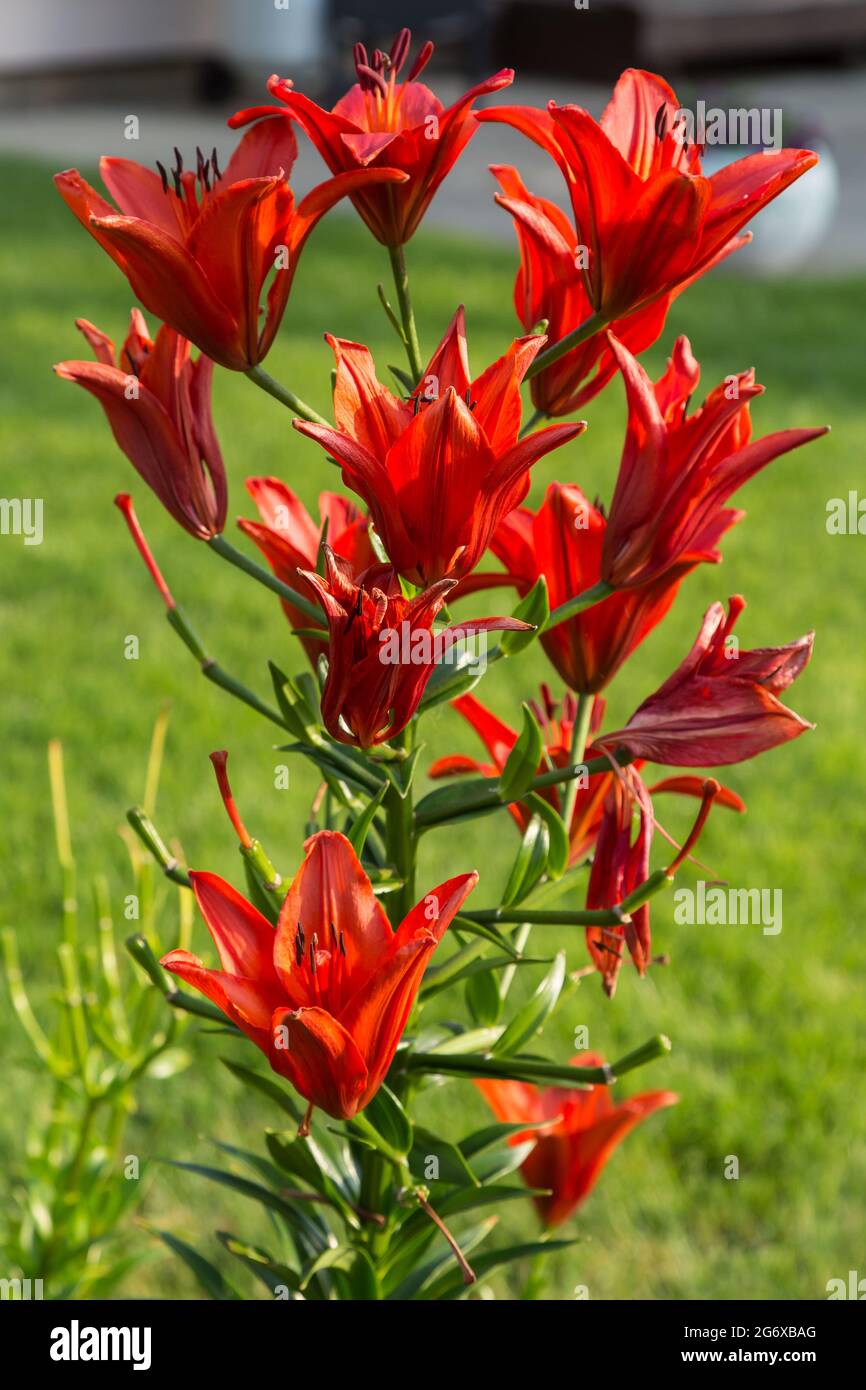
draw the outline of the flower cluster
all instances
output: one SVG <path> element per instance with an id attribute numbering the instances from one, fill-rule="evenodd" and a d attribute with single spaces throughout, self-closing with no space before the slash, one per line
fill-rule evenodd
<path id="1" fill-rule="evenodd" d="M 55 370 L 98 398 L 120 448 L 179 525 L 277 594 L 311 669 L 289 678 L 273 665 L 276 711 L 206 656 L 162 577 L 126 498 L 121 505 L 180 635 L 209 678 L 281 726 L 321 779 L 298 872 L 286 883 L 244 827 L 217 759 L 220 787 L 246 859 L 250 899 L 212 872 L 191 872 L 190 884 L 220 959 L 216 969 L 186 949 L 168 951 L 161 963 L 254 1043 L 308 1105 L 302 1137 L 317 1107 L 395 1167 L 395 1187 L 431 1214 L 396 1118 L 426 1076 L 475 1078 L 515 1147 L 544 1223 L 559 1224 L 588 1193 L 616 1142 L 642 1118 L 677 1099 L 667 1090 L 611 1101 L 614 1071 L 595 1053 L 545 1068 L 525 1046 L 550 1010 L 500 1019 L 531 928 L 551 922 L 584 927 L 590 964 L 611 996 L 627 950 L 641 977 L 653 963 L 649 904 L 689 859 L 714 804 L 742 812 L 740 797 L 709 774 L 790 741 L 811 726 L 780 699 L 811 657 L 812 638 L 743 651 L 733 630 L 745 600 L 710 606 L 691 651 L 619 729 L 606 727 L 604 690 L 669 612 L 694 568 L 720 562 L 723 537 L 745 515 L 729 501 L 760 469 L 825 432 L 801 427 L 753 438 L 751 409 L 763 391 L 752 371 L 733 372 L 694 407 L 701 369 L 687 338 L 676 339 L 665 371 L 654 382 L 637 357 L 661 337 L 673 299 L 747 240 L 747 222 L 817 160 L 805 149 L 750 155 L 708 178 L 677 121 L 677 97 L 660 76 L 626 71 L 599 122 L 580 107 L 473 106 L 513 80 L 505 69 L 445 107 L 419 78 L 433 51 L 427 43 L 410 63 L 410 33 L 403 29 L 388 52 L 355 47 L 356 82 L 329 112 L 276 75 L 266 85 L 278 103 L 239 112 L 228 124 L 245 131 L 229 159 L 199 151 L 193 167 L 102 159 L 99 172 L 113 205 L 73 170 L 56 176 L 61 196 L 160 325 L 153 340 L 137 307 L 119 358 L 106 334 L 79 319 L 97 361 L 64 361 Z M 494 167 L 498 202 L 513 218 L 521 256 L 513 298 L 522 333 L 476 376 L 470 371 L 464 308 L 447 305 L 448 325 L 425 366 L 411 303 L 405 248 L 466 143 L 489 121 L 506 122 L 541 147 L 561 171 L 571 215 L 529 192 L 516 168 Z M 397 307 L 380 296 L 408 360 L 388 388 L 366 345 L 326 333 L 335 362 L 332 411 L 325 417 L 264 373 L 307 238 L 321 217 L 345 196 L 391 258 Z M 246 480 L 259 517 L 237 523 L 266 559 L 268 569 L 225 540 L 226 476 L 209 404 L 214 363 L 247 376 L 293 410 L 293 425 L 337 464 L 346 493 L 322 491 L 315 519 L 299 497 L 301 454 L 285 440 L 284 473 Z M 464 906 L 479 877 L 468 867 L 422 896 L 415 887 L 420 834 L 509 808 L 520 847 L 500 904 L 481 911 Z M 609 504 L 591 500 L 576 482 L 548 482 L 539 506 L 526 505 L 541 460 L 584 434 L 586 422 L 566 419 L 619 377 L 627 413 L 619 467 Z M 536 637 L 565 691 L 526 701 L 512 728 L 478 698 L 463 643 L 497 634 L 484 666 L 511 659 Z M 428 766 L 431 779 L 450 779 L 417 801 L 419 719 L 446 700 L 483 740 L 486 759 L 442 755 Z M 413 1026 L 414 1008 L 450 981 L 464 981 L 472 1017 L 465 1031 Z M 691 798 L 695 825 L 652 871 L 658 796 Z M 291 186 L 298 125 L 324 159 L 332 176 L 297 202 Z M 507 615 L 461 620 L 450 608 L 487 588 L 511 596 Z M 394 1225 L 384 1188 L 367 1164 L 360 1192 L 390 1232 Z M 563 909 L 539 909 L 532 895 L 560 880 Z M 429 965 L 449 925 L 458 940 L 446 960 Z M 562 964 L 544 982 L 551 1009 L 563 987 Z M 692 771 L 645 779 L 647 764 Z M 535 414 L 523 421 L 526 384 Z"/>

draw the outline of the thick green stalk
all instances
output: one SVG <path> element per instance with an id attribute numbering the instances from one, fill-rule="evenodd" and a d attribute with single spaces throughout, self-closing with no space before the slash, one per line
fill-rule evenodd
<path id="1" fill-rule="evenodd" d="M 207 543 L 213 551 L 252 577 L 286 601 L 312 621 L 318 629 L 322 627 L 324 617 L 322 609 L 317 603 L 290 587 L 265 568 L 236 548 L 222 535 L 214 535 Z"/>
<path id="2" fill-rule="evenodd" d="M 614 592 L 613 586 L 601 580 L 595 585 L 561 604 L 552 611 L 544 629 L 545 632 L 603 601 L 607 597 Z"/>
<path id="3" fill-rule="evenodd" d="M 586 748 L 595 695 L 581 693 L 578 697 L 577 709 L 572 734 L 570 761 L 572 767 L 582 765 Z M 563 805 L 562 817 L 567 829 L 570 828 L 577 797 L 578 783 L 576 778 L 567 784 Z"/>
<path id="4" fill-rule="evenodd" d="M 423 371 L 418 335 L 411 301 L 404 247 L 399 245 L 389 247 L 389 251 L 406 347 L 407 356 L 411 374 L 416 385 L 420 382 Z"/>
<path id="5" fill-rule="evenodd" d="M 417 849 L 411 788 L 392 784 L 385 798 L 387 848 L 390 861 L 403 881 L 399 890 L 387 895 L 388 909 L 392 926 L 396 929 L 415 903 L 415 882 Z M 412 735 L 410 726 L 393 742 L 410 752 Z M 400 785 L 405 764 L 394 766 L 392 775 L 395 783 Z"/>
<path id="6" fill-rule="evenodd" d="M 543 351 L 530 366 L 526 374 L 526 379 L 530 379 L 558 360 L 567 353 L 604 329 L 608 321 L 603 315 L 594 313 L 573 331 Z"/>
<path id="7" fill-rule="evenodd" d="M 245 374 L 264 391 L 303 419 L 320 425 L 329 426 L 329 422 L 299 397 L 278 382 L 259 365 L 247 370 Z"/>

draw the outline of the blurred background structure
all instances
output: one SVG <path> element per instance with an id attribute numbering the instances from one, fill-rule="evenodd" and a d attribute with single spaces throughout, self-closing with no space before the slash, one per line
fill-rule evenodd
<path id="1" fill-rule="evenodd" d="M 28 0 L 3 0 L 0 15 L 0 150 L 44 156 L 65 165 L 92 160 L 96 149 L 152 162 L 174 146 L 208 148 L 225 136 L 224 117 L 239 106 L 262 99 L 265 78 L 272 70 L 293 78 L 330 106 L 350 83 L 352 42 L 387 45 L 402 23 L 438 43 L 436 88 L 446 101 L 466 83 L 506 65 L 519 67 L 518 82 L 499 100 L 577 102 L 598 114 L 614 77 L 628 65 L 664 72 L 675 83 L 683 105 L 780 109 L 785 143 L 819 148 L 824 160 L 808 187 L 799 184 L 766 214 L 755 246 L 738 260 L 738 270 L 780 274 L 808 261 L 813 274 L 858 268 L 866 262 L 866 166 L 861 117 L 866 91 L 866 3 L 858 0 L 462 0 L 202 0 L 148 0 Z M 511 223 L 478 189 L 492 186 L 485 166 L 518 160 L 522 138 L 498 126 L 467 152 L 433 205 L 431 220 L 438 225 L 510 239 Z M 301 187 L 318 177 L 319 160 L 303 140 L 296 180 Z M 561 191 L 556 170 L 540 163 L 534 192 L 557 199 Z M 130 113 L 140 118 L 134 146 L 123 118 Z M 738 157 L 743 150 L 728 147 L 723 157 Z"/>
<path id="2" fill-rule="evenodd" d="M 593 981 L 579 988 L 579 1014 L 554 1017 L 543 1038 L 550 1057 L 572 1054 L 575 1020 L 589 1027 L 592 1046 L 615 1057 L 657 1031 L 672 1035 L 675 1050 L 647 1082 L 682 1094 L 664 1123 L 626 1144 L 579 1219 L 577 1254 L 558 1257 L 550 1293 L 570 1299 L 577 1278 L 597 1297 L 815 1299 L 862 1262 L 866 1241 L 866 1072 L 863 1067 L 863 844 L 866 838 L 862 536 L 827 533 L 827 501 L 860 491 L 866 436 L 863 372 L 866 342 L 866 4 L 856 0 L 545 0 L 0 0 L 0 301 L 0 495 L 45 499 L 45 544 L 0 538 L 0 823 L 4 830 L 0 922 L 17 930 L 25 983 L 39 1018 L 55 1007 L 56 914 L 62 887 L 48 850 L 54 833 L 45 783 L 45 744 L 62 736 L 70 775 L 72 821 L 82 878 L 108 873 L 117 923 L 130 879 L 118 823 L 139 796 L 151 726 L 166 697 L 174 703 L 156 822 L 193 864 L 240 880 L 236 848 L 214 789 L 208 752 L 229 745 L 239 804 L 283 873 L 293 873 L 315 779 L 293 764 L 289 792 L 274 785 L 272 740 L 259 721 L 186 665 L 110 499 L 128 487 L 166 576 L 215 658 L 265 695 L 269 656 L 290 673 L 303 666 L 276 600 L 180 533 L 120 455 L 94 401 L 52 376 L 52 362 L 87 354 L 73 321 L 82 314 L 119 341 L 133 300 L 126 281 L 58 199 L 50 174 L 75 164 L 92 180 L 103 152 L 149 163 L 201 147 L 233 148 L 225 117 L 261 100 L 274 70 L 330 106 L 352 82 L 351 42 L 388 44 L 402 23 L 438 47 L 425 79 L 445 103 L 502 65 L 519 70 L 507 102 L 578 102 L 599 114 L 621 69 L 637 64 L 665 74 L 684 106 L 781 108 L 785 143 L 820 147 L 822 163 L 756 219 L 755 245 L 681 295 L 645 366 L 657 378 L 677 334 L 688 333 L 703 367 L 699 399 L 728 373 L 755 366 L 768 394 L 754 405 L 755 432 L 832 423 L 832 434 L 754 479 L 743 499 L 749 518 L 726 538 L 724 566 L 699 566 L 670 615 L 610 690 L 609 727 L 619 726 L 684 656 L 708 604 L 736 591 L 749 598 L 741 638 L 751 648 L 817 629 L 816 657 L 798 685 L 795 704 L 816 732 L 725 777 L 748 803 L 748 817 L 710 821 L 705 861 L 731 883 L 784 889 L 784 932 L 773 938 L 749 928 L 677 928 L 670 907 L 654 912 L 654 943 L 672 962 L 642 983 L 630 972 L 613 1007 Z M 422 347 L 432 349 L 459 299 L 465 299 L 473 370 L 495 359 L 519 330 L 511 300 L 517 262 L 511 218 L 495 206 L 488 163 L 516 164 L 533 193 L 562 201 L 562 178 L 546 154 L 504 126 L 481 129 L 438 193 L 408 255 Z M 326 413 L 331 359 L 323 329 L 369 344 L 378 363 L 394 361 L 395 341 L 374 289 L 388 275 L 387 256 L 345 204 L 311 236 L 267 370 Z M 216 1063 L 223 1042 L 189 1027 L 183 1038 L 194 1065 L 170 1085 L 145 1084 L 129 1128 L 131 1152 L 213 1163 L 207 1133 L 257 1147 L 264 1115 Z M 334 478 L 318 447 L 292 430 L 288 413 L 236 372 L 217 373 L 214 416 L 229 474 L 230 518 L 251 513 L 243 479 L 268 472 L 286 479 L 309 507 Z M 23 1171 L 28 1123 L 44 1129 L 47 1094 L 0 989 L 4 1094 L 0 1125 L 0 1213 Z M 587 433 L 534 469 L 532 507 L 555 477 L 609 498 L 622 445 L 624 408 L 620 382 L 589 404 Z M 512 825 L 482 821 L 425 842 L 422 881 L 433 883 L 477 864 L 488 903 L 516 845 Z M 188 1237 L 234 1222 L 232 1204 L 176 1170 L 153 1163 L 142 1205 L 147 1220 Z M 491 671 L 482 698 L 510 725 L 549 669 L 537 650 L 531 665 Z M 189 1297 L 196 1291 L 179 1264 L 163 1255 L 129 1277 L 124 1294 Z M 429 756 L 480 753 L 473 733 L 445 706 L 428 715 Z M 429 1096 L 428 1128 L 488 1119 L 470 1086 Z M 323 177 L 323 163 L 303 136 L 291 182 L 300 194 Z M 539 952 L 568 948 L 572 969 L 585 959 L 572 929 L 544 929 Z M 155 907 L 164 950 L 179 940 L 167 882 Z M 531 1215 L 512 1203 L 501 1230 L 525 1238 L 534 1230 Z M 722 1176 L 729 1154 L 741 1156 L 742 1182 Z M 140 660 L 123 658 L 127 633 L 140 637 Z M 729 146 L 707 151 L 713 161 L 744 153 Z M 193 949 L 210 950 L 196 919 Z"/>

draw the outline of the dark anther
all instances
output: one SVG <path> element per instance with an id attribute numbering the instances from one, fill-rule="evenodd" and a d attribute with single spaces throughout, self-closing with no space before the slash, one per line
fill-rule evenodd
<path id="1" fill-rule="evenodd" d="M 412 81 L 419 77 L 421 73 L 429 61 L 434 51 L 434 44 L 428 40 L 422 47 L 417 56 L 407 76 L 407 81 Z"/>
<path id="2" fill-rule="evenodd" d="M 464 399 L 471 412 L 475 409 L 477 402 L 471 400 L 471 388 L 467 387 Z"/>
<path id="3" fill-rule="evenodd" d="M 299 928 L 295 941 L 295 950 L 296 964 L 299 968 L 302 966 L 304 957 L 304 950 L 302 938 L 302 935 Z"/>
<path id="4" fill-rule="evenodd" d="M 168 182 L 167 173 L 165 168 L 161 161 L 157 160 L 156 165 L 160 175 L 164 195 L 168 193 Z"/>
<path id="5" fill-rule="evenodd" d="M 222 175 L 218 165 L 216 147 L 214 147 L 211 156 L 211 164 L 215 181 L 221 179 Z"/>
<path id="6" fill-rule="evenodd" d="M 334 924 L 332 921 L 330 924 L 330 930 L 331 940 L 334 946 L 337 947 L 337 936 Z"/>
<path id="7" fill-rule="evenodd" d="M 357 617 L 359 617 L 362 609 L 363 597 L 363 590 L 359 588 L 357 592 L 357 598 L 349 616 L 349 619 L 346 628 L 347 632 Z"/>
<path id="8" fill-rule="evenodd" d="M 668 116 L 666 104 L 662 103 L 658 108 L 655 119 L 655 132 L 659 141 L 664 140 L 667 127 Z"/>
<path id="9" fill-rule="evenodd" d="M 413 417 L 417 416 L 420 409 L 421 402 L 421 398 L 420 394 L 417 394 L 412 398 L 413 402 Z"/>
<path id="10" fill-rule="evenodd" d="M 205 158 L 200 148 L 196 146 L 197 166 L 197 176 L 206 191 L 210 192 L 209 173 L 209 169 L 210 161 Z"/>
<path id="11" fill-rule="evenodd" d="M 179 199 L 183 199 L 183 192 L 180 177 L 180 173 L 177 168 L 172 170 L 172 175 L 175 192 Z"/>
<path id="12" fill-rule="evenodd" d="M 390 63 L 395 75 L 399 73 L 403 66 L 407 56 L 411 42 L 411 31 L 404 26 L 399 32 L 395 38 L 390 51 Z"/>
<path id="13" fill-rule="evenodd" d="M 176 159 L 176 166 L 179 174 L 183 172 L 183 159 L 178 147 L 174 147 L 174 152 Z"/>
<path id="14" fill-rule="evenodd" d="M 312 973 L 315 975 L 317 970 L 316 957 L 316 953 L 318 945 L 318 938 L 316 933 L 314 933 L 310 945 L 309 952 L 310 964 Z"/>
<path id="15" fill-rule="evenodd" d="M 342 929 L 339 934 L 339 949 L 342 954 L 345 958 L 347 953 Z"/>
<path id="16" fill-rule="evenodd" d="M 388 93 L 388 89 L 386 81 L 380 72 L 369 66 L 362 64 L 356 69 L 360 78 L 367 78 L 368 84 L 365 89 L 370 91 L 377 90 L 385 97 Z"/>
<path id="17" fill-rule="evenodd" d="M 299 921 L 297 924 L 297 932 L 298 938 L 301 944 L 301 948 L 303 949 L 305 945 L 305 934 L 301 923 Z"/>
<path id="18" fill-rule="evenodd" d="M 597 940 L 594 944 L 597 948 L 608 952 L 616 958 L 621 958 L 621 950 L 609 945 L 602 940 Z"/>

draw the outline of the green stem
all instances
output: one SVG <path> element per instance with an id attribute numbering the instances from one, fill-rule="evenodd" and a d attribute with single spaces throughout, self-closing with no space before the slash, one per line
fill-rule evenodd
<path id="1" fill-rule="evenodd" d="M 297 415 L 310 422 L 329 427 L 329 422 L 299 397 L 278 382 L 259 365 L 247 370 L 245 374 L 258 386 Z"/>
<path id="2" fill-rule="evenodd" d="M 464 817 L 471 814 L 481 814 L 501 808 L 509 804 L 502 797 L 499 778 L 478 778 L 461 783 L 459 803 L 455 802 L 452 787 L 438 788 L 426 795 L 418 804 L 415 811 L 415 824 L 417 830 L 426 830 L 438 825 L 445 824 L 456 817 Z M 611 763 L 606 756 L 598 756 L 579 766 L 569 766 L 538 775 L 532 781 L 526 792 L 543 790 L 569 781 L 583 774 L 592 775 L 611 770 Z M 632 761 L 632 755 L 625 749 L 618 749 L 614 757 L 621 767 Z"/>
<path id="3" fill-rule="evenodd" d="M 166 615 L 169 624 L 199 663 L 202 674 L 210 681 L 234 696 L 268 719 L 285 729 L 286 725 L 281 715 L 257 696 L 207 655 L 199 639 L 179 607 L 175 605 L 167 610 Z"/>
<path id="4" fill-rule="evenodd" d="M 389 247 L 389 252 L 406 346 L 407 357 L 411 373 L 416 385 L 420 382 L 423 369 L 416 325 L 411 301 L 408 276 L 403 244 Z"/>
<path id="5" fill-rule="evenodd" d="M 214 535 L 207 543 L 212 550 L 279 596 L 314 622 L 318 629 L 324 620 L 321 606 L 292 588 L 231 544 L 221 535 Z"/>
<path id="6" fill-rule="evenodd" d="M 394 784 L 390 787 L 385 799 L 387 848 L 390 860 L 403 882 L 401 888 L 388 896 L 388 910 L 392 925 L 396 929 L 415 903 L 415 883 L 417 850 L 411 789 L 398 786 L 402 776 L 402 769 L 398 764 L 393 771 Z M 412 725 L 393 741 L 407 752 L 411 751 Z"/>
<path id="7" fill-rule="evenodd" d="M 612 909 L 560 910 L 533 910 L 522 907 L 516 910 L 494 909 L 460 912 L 461 918 L 479 925 L 584 925 L 616 925 L 622 923 L 622 913 Z"/>
<path id="8" fill-rule="evenodd" d="M 547 418 L 547 412 L 538 408 L 528 419 L 519 432 L 519 438 L 522 439 L 527 435 L 539 424 Z"/>
<path id="9" fill-rule="evenodd" d="M 614 588 L 601 579 L 597 584 L 568 600 L 553 610 L 544 629 L 545 633 L 560 624 L 603 601 L 607 597 L 614 592 Z"/>
<path id="10" fill-rule="evenodd" d="M 594 705 L 594 695 L 581 692 L 578 696 L 577 709 L 573 726 L 570 759 L 571 768 L 582 766 L 587 743 L 591 718 Z M 575 777 L 567 786 L 564 798 L 562 816 L 566 829 L 570 828 L 577 799 L 578 787 L 577 779 Z"/>
<path id="11" fill-rule="evenodd" d="M 557 361 L 567 353 L 604 329 L 609 320 L 601 314 L 594 313 L 573 331 L 543 351 L 529 367 L 525 379 L 530 379 Z"/>
<path id="12" fill-rule="evenodd" d="M 501 1058 L 478 1055 L 415 1052 L 408 1054 L 405 1064 L 408 1071 L 430 1074 L 466 1076 L 477 1078 L 514 1079 L 578 1086 L 586 1084 L 609 1085 L 628 1072 L 669 1053 L 671 1049 L 670 1040 L 663 1035 L 657 1035 L 613 1064 L 585 1067 L 558 1064 L 520 1056 Z"/>

